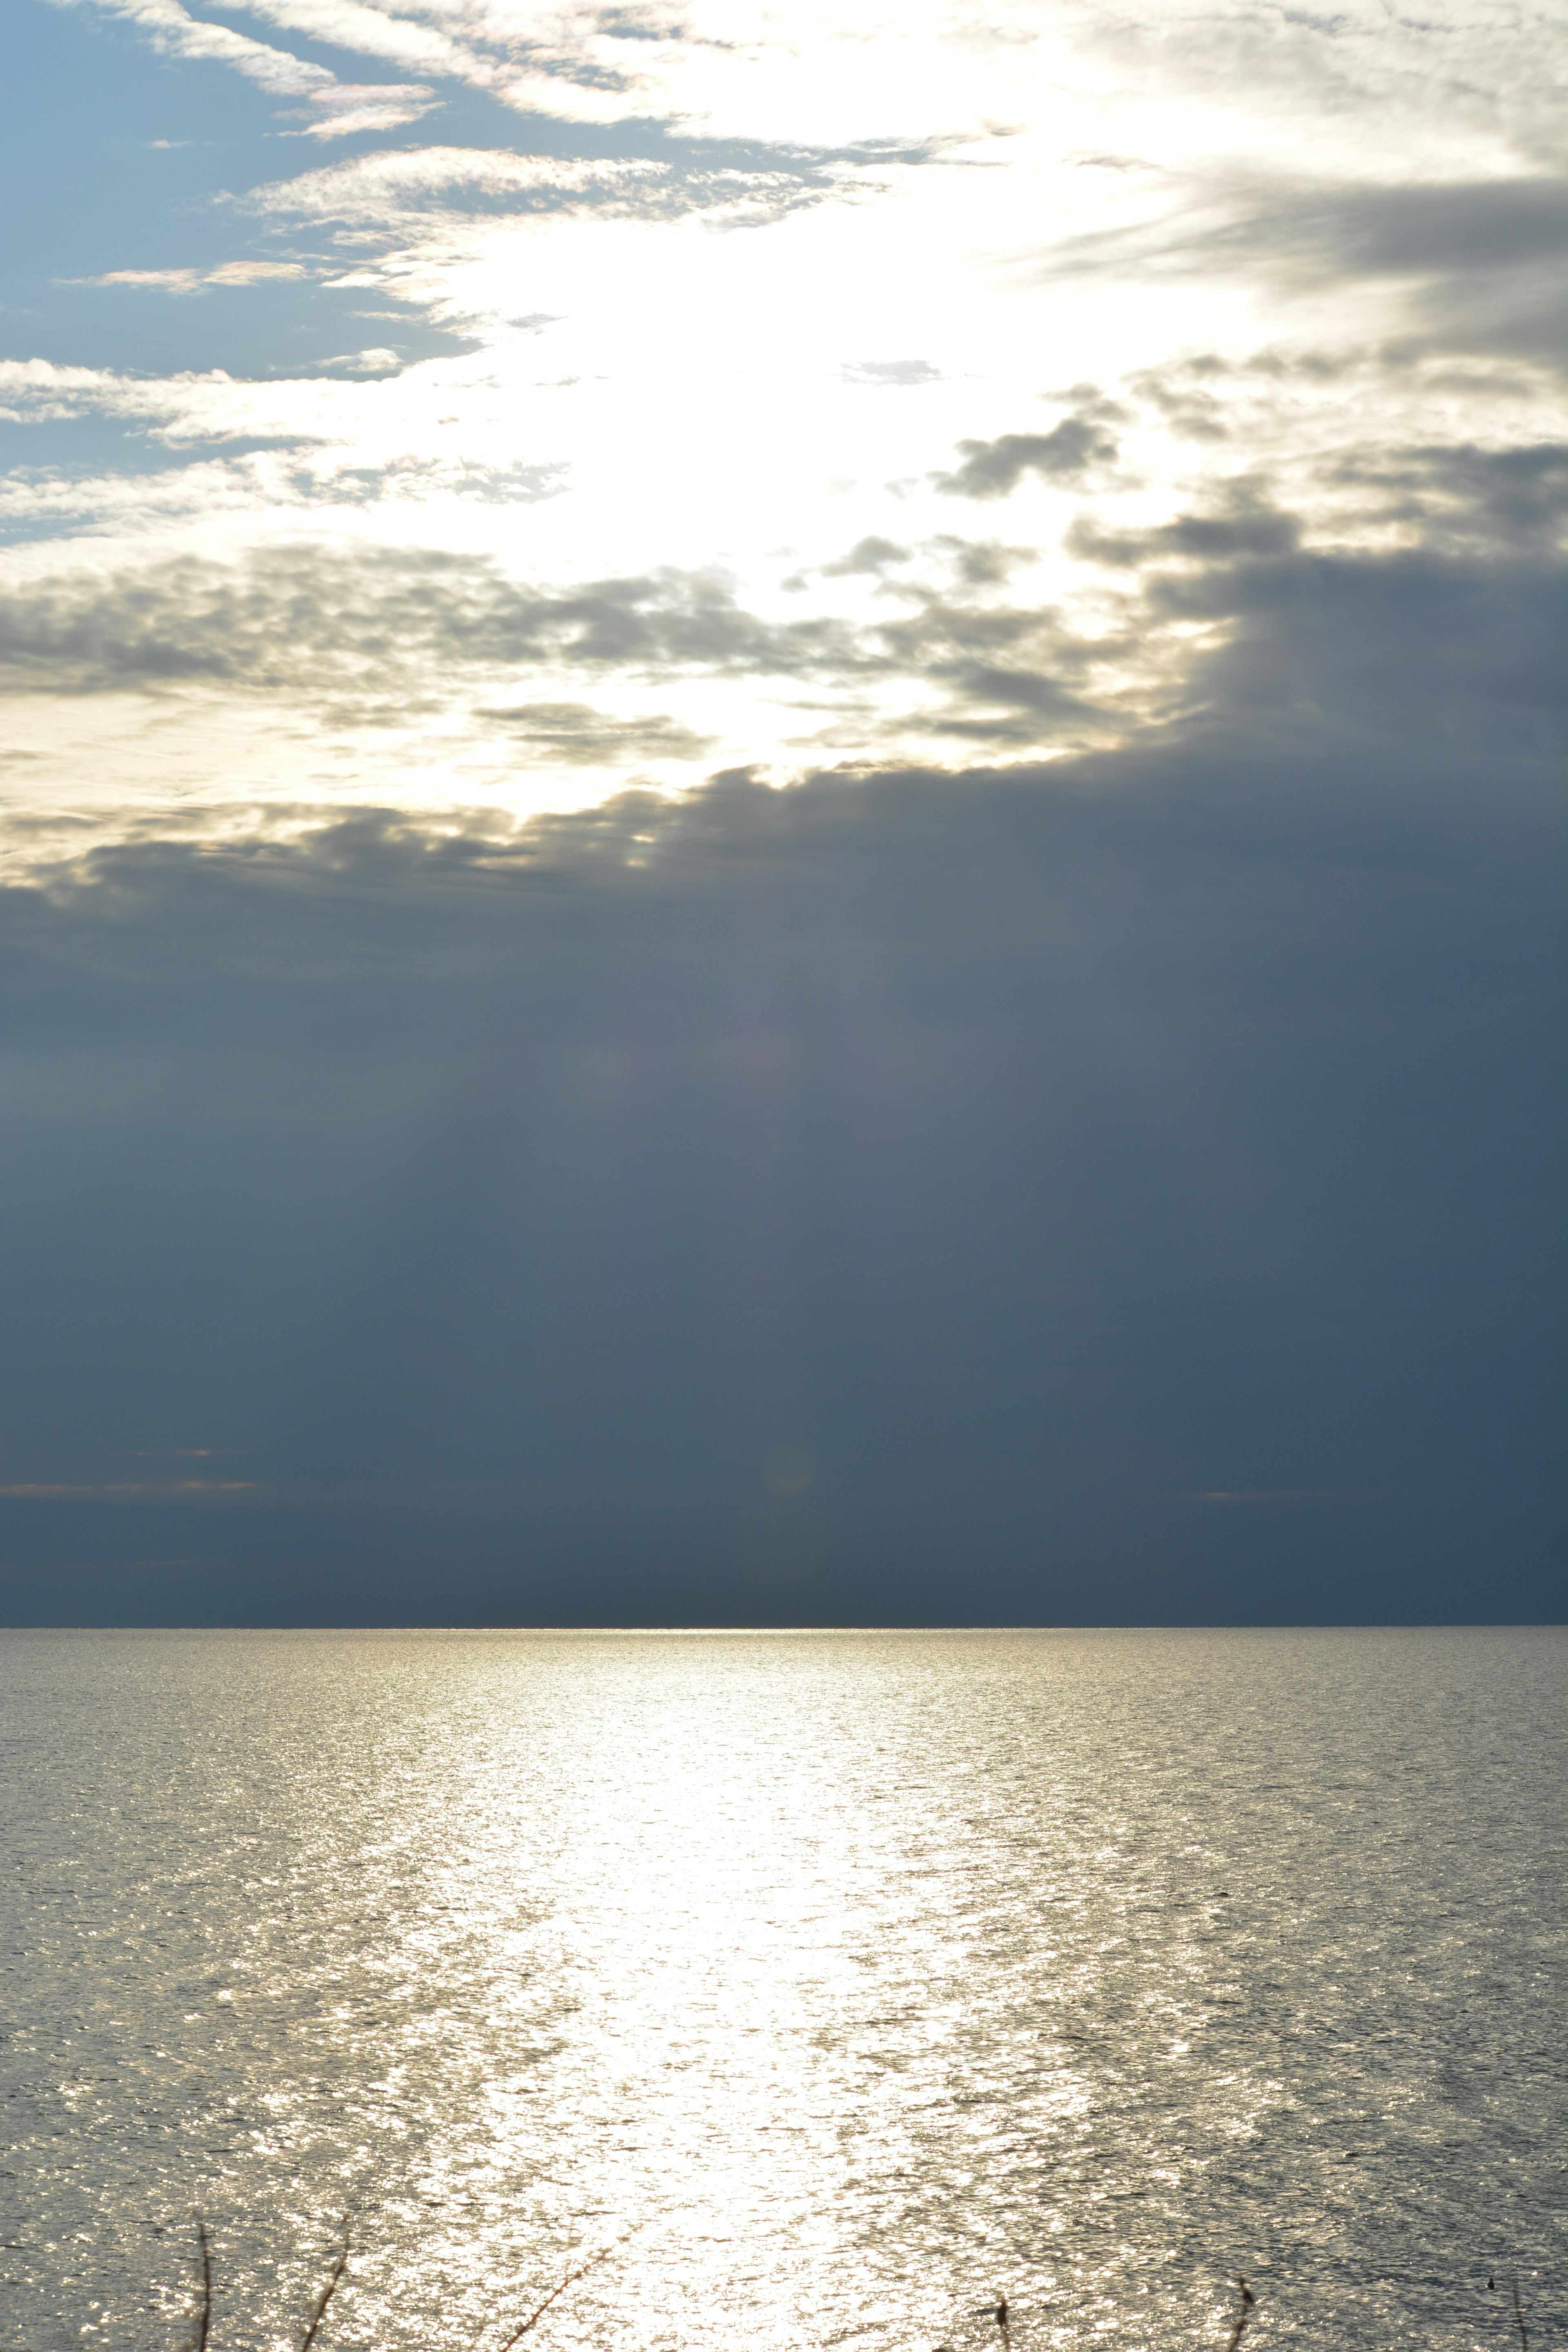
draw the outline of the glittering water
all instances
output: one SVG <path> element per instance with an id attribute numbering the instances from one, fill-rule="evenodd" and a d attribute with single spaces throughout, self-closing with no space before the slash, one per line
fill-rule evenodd
<path id="1" fill-rule="evenodd" d="M 531 2347 L 981 2347 L 998 2339 L 988 2305 L 1006 2292 L 1016 2352 L 1060 2345 L 1224 2346 L 1239 2269 L 1259 2295 L 1249 2345 L 1468 2347 L 1518 2341 L 1508 2295 L 1517 2273 L 1536 2345 L 1562 2340 L 1563 1707 L 1568 1643 L 1560 1633 L 591 1635 L 4 1635 L 0 2341 L 29 2347 L 174 2347 L 191 2307 L 194 2209 L 211 2224 L 222 2352 L 293 2342 L 346 2209 L 355 2245 L 325 2347 L 496 2347 L 574 2255 L 625 2241 L 542 2320 Z"/>

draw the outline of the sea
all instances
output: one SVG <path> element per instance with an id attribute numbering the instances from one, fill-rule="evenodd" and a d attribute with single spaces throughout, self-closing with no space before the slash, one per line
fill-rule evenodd
<path id="1" fill-rule="evenodd" d="M 1144 2352 L 1290 2345 L 1376 2351 L 1564 2343 L 1565 1633 L 1530 1630 L 869 1633 L 13 1633 L 0 1635 L 0 2345 L 166 2352 L 201 2339 L 206 2235 L 209 2352 L 300 2346 L 347 2242 L 347 2261 L 313 2341 L 321 2352 L 528 2350 L 1025 2352 L 1096 2345 Z"/>

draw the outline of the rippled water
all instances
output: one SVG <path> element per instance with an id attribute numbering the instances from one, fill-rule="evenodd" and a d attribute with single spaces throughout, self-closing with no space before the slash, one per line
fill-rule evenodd
<path id="1" fill-rule="evenodd" d="M 3 1636 L 3 2340 L 29 2347 L 175 2346 L 191 2306 L 195 2208 L 211 2224 L 220 2348 L 293 2344 L 345 2209 L 355 2244 L 326 2347 L 496 2347 L 574 2253 L 625 2241 L 539 2323 L 531 2346 L 977 2347 L 998 2336 L 987 2304 L 1009 2295 L 1015 2347 L 1224 2346 L 1239 2268 L 1259 2295 L 1248 2352 L 1269 2344 L 1458 2347 L 1517 2341 L 1507 2294 L 1517 2273 L 1536 2346 L 1562 2340 L 1563 1635 L 1554 1633 L 1347 1633 L 592 1635 L 13 1634 Z"/>

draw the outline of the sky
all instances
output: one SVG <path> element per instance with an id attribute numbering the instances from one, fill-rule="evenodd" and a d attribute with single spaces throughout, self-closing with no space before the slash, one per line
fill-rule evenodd
<path id="1" fill-rule="evenodd" d="M 1558 11 L 1489 0 L 1307 10 L 1239 0 L 550 5 L 363 0 L 4 0 L 9 71 L 0 100 L 0 1619 L 12 1623 L 645 1624 L 1531 1622 L 1561 1618 L 1568 1538 L 1561 1476 L 1563 1250 L 1563 26 Z"/>

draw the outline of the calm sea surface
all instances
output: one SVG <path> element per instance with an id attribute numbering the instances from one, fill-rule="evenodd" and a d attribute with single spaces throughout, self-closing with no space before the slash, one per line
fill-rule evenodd
<path id="1" fill-rule="evenodd" d="M 1 1636 L 0 2343 L 170 2348 L 185 2340 L 199 2207 L 215 2247 L 217 2352 L 294 2344 L 346 2210 L 353 2252 L 321 2346 L 494 2352 L 572 2261 L 616 2248 L 540 2321 L 529 2347 L 981 2347 L 999 2342 L 989 2305 L 1009 2296 L 1013 2347 L 1224 2347 L 1242 2270 L 1259 2297 L 1246 2352 L 1280 2342 L 1350 2347 L 1506 2346 L 1516 2275 L 1536 2348 L 1563 2343 L 1564 1637 L 1553 1632 L 693 1635 L 13 1633 Z"/>

